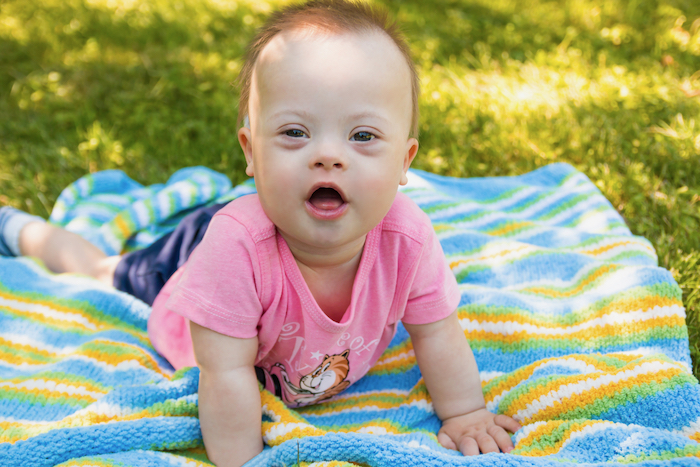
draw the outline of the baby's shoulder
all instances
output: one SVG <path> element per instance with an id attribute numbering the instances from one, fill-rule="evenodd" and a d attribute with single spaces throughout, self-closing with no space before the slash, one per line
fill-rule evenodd
<path id="1" fill-rule="evenodd" d="M 434 231 L 430 220 L 426 213 L 421 210 L 414 201 L 402 192 L 398 192 L 393 204 L 382 222 L 383 231 L 400 233 L 405 235 L 420 243 L 424 242 Z"/>
<path id="2" fill-rule="evenodd" d="M 234 199 L 216 213 L 215 217 L 224 216 L 234 221 L 247 231 L 255 242 L 260 241 L 275 235 L 275 226 L 267 216 L 264 211 L 258 197 L 257 193 L 253 193 Z"/>

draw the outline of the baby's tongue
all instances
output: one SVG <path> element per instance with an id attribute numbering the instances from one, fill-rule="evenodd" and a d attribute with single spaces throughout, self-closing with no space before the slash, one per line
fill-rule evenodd
<path id="1" fill-rule="evenodd" d="M 318 209 L 325 210 L 332 210 L 336 209 L 342 205 L 343 201 L 339 193 L 335 190 L 331 188 L 320 188 L 311 195 L 309 202 Z"/>

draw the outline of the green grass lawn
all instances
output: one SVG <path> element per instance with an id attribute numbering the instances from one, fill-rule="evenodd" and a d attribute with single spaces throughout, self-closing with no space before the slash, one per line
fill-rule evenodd
<path id="1" fill-rule="evenodd" d="M 439 173 L 462 177 L 520 174 L 555 161 L 568 162 L 588 175 L 625 218 L 632 231 L 651 240 L 657 249 L 660 265 L 671 270 L 683 289 L 696 376 L 700 374 L 700 8 L 698 0 L 520 0 L 387 0 L 382 2 L 400 19 L 409 37 L 422 80 L 420 152 L 414 166 Z M 88 172 L 119 167 L 144 184 L 166 181 L 168 175 L 185 166 L 204 165 L 227 174 L 235 183 L 244 180 L 244 160 L 237 142 L 235 122 L 238 91 L 232 85 L 240 68 L 243 48 L 266 14 L 282 1 L 173 0 L 1 0 L 0 5 L 0 205 L 8 204 L 46 217 L 63 187 Z"/>

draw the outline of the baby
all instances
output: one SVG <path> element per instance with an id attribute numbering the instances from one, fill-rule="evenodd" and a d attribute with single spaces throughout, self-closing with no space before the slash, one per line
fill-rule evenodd
<path id="1" fill-rule="evenodd" d="M 240 117 L 246 123 L 237 133 L 247 161 L 246 174 L 255 177 L 257 193 L 189 215 L 174 232 L 145 250 L 109 259 L 82 238 L 7 208 L 0 210 L 0 251 L 40 256 L 53 271 L 85 272 L 153 304 L 148 333 L 156 349 L 177 368 L 196 365 L 200 368 L 199 409 L 202 434 L 209 458 L 218 465 L 240 465 L 262 451 L 259 381 L 293 407 L 319 402 L 332 397 L 362 377 L 386 349 L 400 320 L 407 329 L 435 411 L 444 424 L 437 437 L 442 445 L 469 455 L 513 449 L 508 432 L 521 428 L 512 418 L 487 412 L 475 360 L 457 318 L 458 288 L 427 216 L 397 188 L 407 183 L 407 171 L 418 150 L 418 80 L 405 42 L 385 13 L 358 2 L 321 0 L 287 7 L 274 14 L 252 42 L 241 76 Z"/>

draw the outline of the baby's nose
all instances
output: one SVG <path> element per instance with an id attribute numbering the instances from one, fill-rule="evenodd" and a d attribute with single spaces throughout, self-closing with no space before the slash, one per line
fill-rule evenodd
<path id="1" fill-rule="evenodd" d="M 326 170 L 337 169 L 345 169 L 348 163 L 340 150 L 328 148 L 324 148 L 316 153 L 315 154 L 311 161 L 313 167 L 318 168 L 325 168 Z"/>
<path id="2" fill-rule="evenodd" d="M 315 163 L 315 167 L 324 168 L 329 168 L 333 167 L 334 168 L 342 168 L 343 164 L 340 162 L 335 162 L 327 160 L 323 161 L 318 161 Z"/>

